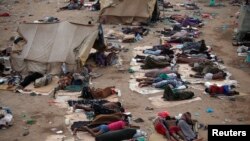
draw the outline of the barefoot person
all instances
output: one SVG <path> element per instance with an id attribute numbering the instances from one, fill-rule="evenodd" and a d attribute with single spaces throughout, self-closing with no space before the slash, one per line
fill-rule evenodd
<path id="1" fill-rule="evenodd" d="M 123 129 L 130 124 L 127 123 L 129 122 L 122 121 L 124 120 L 118 120 L 120 121 L 113 122 L 107 125 L 105 124 L 103 124 L 95 128 L 91 128 L 93 129 L 87 127 L 87 126 L 82 127 L 88 132 L 94 137 L 95 137 L 102 134 L 110 131 L 114 131 Z M 76 135 L 77 131 L 78 130 L 74 130 L 74 133 L 72 134 Z"/>
<path id="2" fill-rule="evenodd" d="M 96 115 L 105 114 L 110 114 L 124 112 L 124 108 L 122 106 L 120 102 L 110 102 L 100 103 L 96 102 L 94 103 L 89 106 L 80 105 L 78 104 L 74 105 L 74 112 L 76 108 L 77 109 L 82 109 L 86 111 L 93 111 L 95 113 L 95 117 Z"/>

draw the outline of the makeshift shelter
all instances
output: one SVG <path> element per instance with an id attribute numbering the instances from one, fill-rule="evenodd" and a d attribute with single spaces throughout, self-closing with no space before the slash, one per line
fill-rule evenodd
<path id="1" fill-rule="evenodd" d="M 158 19 L 159 15 L 159 11 L 157 3 L 157 0 L 100 0 L 101 8 L 99 19 L 101 23 L 110 24 L 130 24 L 134 22 L 139 22 L 139 23 L 143 22 L 147 22 L 151 20 L 155 20 Z"/>
<path id="2" fill-rule="evenodd" d="M 24 45 L 20 54 L 12 54 L 11 57 L 12 66 L 15 71 L 24 72 L 32 71 L 34 72 L 49 73 L 56 74 L 60 73 L 62 63 L 66 64 L 69 71 L 73 71 L 77 70 L 80 66 L 84 64 L 88 57 L 92 47 L 99 49 L 104 47 L 103 34 L 101 25 L 97 26 L 91 25 L 84 25 L 80 24 L 72 23 L 65 21 L 66 22 L 48 24 L 40 23 L 35 23 L 23 24 L 18 27 L 18 33 L 28 42 Z"/>
<path id="3" fill-rule="evenodd" d="M 236 37 L 237 42 L 240 42 L 242 44 L 248 44 L 249 46 L 250 42 L 250 23 L 249 25 L 250 19 L 250 5 L 242 5 L 241 7 L 239 20 L 239 24 L 238 31 Z"/>

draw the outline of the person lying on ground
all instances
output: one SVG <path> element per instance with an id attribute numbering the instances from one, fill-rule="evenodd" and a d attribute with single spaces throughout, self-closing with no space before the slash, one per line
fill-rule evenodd
<path id="1" fill-rule="evenodd" d="M 224 80 L 226 77 L 227 75 L 228 74 L 223 71 L 221 71 L 219 72 L 214 74 L 210 73 L 206 73 L 205 75 L 196 74 L 192 75 L 194 74 L 190 74 L 190 77 L 199 78 L 204 78 L 206 80 Z"/>
<path id="2" fill-rule="evenodd" d="M 82 0 L 70 0 L 68 5 L 64 7 L 62 7 L 57 11 L 66 10 L 76 10 L 76 9 L 80 10 L 83 5 L 84 1 Z"/>
<path id="3" fill-rule="evenodd" d="M 180 90 L 173 89 L 168 85 L 166 85 L 164 89 L 163 97 L 162 98 L 167 101 L 174 101 L 185 100 L 190 99 L 194 97 L 194 93 L 192 91 Z"/>
<path id="4" fill-rule="evenodd" d="M 238 92 L 232 89 L 236 88 L 235 85 L 225 85 L 219 86 L 215 84 L 214 84 L 212 85 L 211 85 L 206 88 L 205 87 L 205 92 L 207 93 L 211 96 L 215 96 L 221 94 L 223 94 L 227 96 L 239 95 L 239 92 Z"/>
<path id="5" fill-rule="evenodd" d="M 182 48 L 180 49 L 184 52 L 182 53 L 190 54 L 190 53 L 194 54 L 203 53 L 207 51 L 208 51 L 208 49 L 205 43 L 205 40 L 201 40 L 197 42 L 188 42 L 184 43 Z"/>
<path id="6" fill-rule="evenodd" d="M 142 78 L 137 78 L 136 81 L 139 82 L 139 87 L 144 87 L 150 85 L 154 84 L 152 83 L 157 83 L 163 80 L 170 80 L 179 79 L 181 78 L 179 73 L 171 73 L 167 74 L 163 73 L 159 75 L 160 76 L 154 78 L 150 77 Z"/>
<path id="7" fill-rule="evenodd" d="M 104 88 L 105 89 L 100 88 L 94 89 L 96 88 L 91 88 L 88 86 L 84 86 L 81 92 L 81 96 L 79 97 L 86 99 L 103 99 L 108 97 L 112 95 L 118 94 L 115 89 L 115 86 L 112 86 Z"/>
<path id="8" fill-rule="evenodd" d="M 189 83 L 187 82 L 185 82 L 180 79 L 176 78 L 178 79 L 167 80 L 163 80 L 159 82 L 153 83 L 152 86 L 156 88 L 160 88 L 163 89 L 168 85 L 169 85 L 174 88 L 176 89 L 183 88 L 181 87 L 186 88 L 189 86 L 185 85 Z M 144 86 L 143 84 L 142 86 Z"/>
<path id="9" fill-rule="evenodd" d="M 167 67 L 159 69 L 154 69 L 149 71 L 145 73 L 145 77 L 150 77 L 154 78 L 158 76 L 162 73 L 168 74 L 169 73 L 177 73 L 176 69 L 177 71 L 177 68 Z"/>
<path id="10" fill-rule="evenodd" d="M 172 60 L 165 58 L 163 59 L 155 57 L 156 56 L 149 55 L 151 56 L 147 56 L 144 61 L 144 65 L 141 65 L 141 68 L 144 69 L 150 69 L 159 68 L 163 68 L 169 66 L 170 66 L 170 61 Z"/>
<path id="11" fill-rule="evenodd" d="M 40 78 L 44 76 L 44 75 L 38 72 L 30 72 L 29 75 L 26 76 L 22 82 L 21 80 L 21 83 L 17 86 L 16 90 L 23 89 L 31 83 L 35 81 L 35 80 Z"/>
<path id="12" fill-rule="evenodd" d="M 177 63 L 190 64 L 194 63 L 209 62 L 210 60 L 206 58 L 195 58 L 181 57 L 177 57 Z"/>
<path id="13" fill-rule="evenodd" d="M 125 111 L 120 102 L 107 102 L 103 103 L 94 103 L 89 106 L 77 104 L 73 106 L 74 112 L 77 109 L 82 109 L 87 112 L 91 111 L 94 112 L 95 116 L 98 115 L 102 114 L 106 114 L 123 113 Z"/>
<path id="14" fill-rule="evenodd" d="M 170 62 L 171 61 L 171 57 L 167 55 L 152 55 L 156 52 L 155 51 L 151 51 L 143 50 L 148 53 L 145 54 L 151 54 L 150 57 L 155 60 L 161 62 Z M 145 56 L 144 60 L 143 58 L 142 60 L 143 56 L 138 56 L 140 55 L 136 56 L 136 58 L 135 58 L 137 63 L 147 63 L 146 56 Z M 140 59 L 137 58 L 142 58 Z"/>
<path id="15" fill-rule="evenodd" d="M 131 126 L 129 124 L 127 121 L 119 120 L 120 121 L 113 122 L 107 125 L 105 124 L 103 124 L 95 128 L 91 128 L 93 129 L 87 127 L 87 126 L 82 127 L 88 132 L 94 137 L 95 137 L 102 134 L 107 132 L 112 131 L 120 130 Z M 76 129 L 73 133 L 75 136 L 77 132 L 77 131 Z"/>
<path id="16" fill-rule="evenodd" d="M 190 66 L 191 66 L 193 71 L 197 72 L 198 75 L 204 75 L 208 73 L 216 74 L 220 72 L 223 72 L 223 70 L 219 68 L 219 66 L 214 63 L 210 61 L 206 61 L 208 62 L 191 63 Z"/>
<path id="17" fill-rule="evenodd" d="M 193 119 L 192 121 L 191 114 L 190 112 L 186 112 L 185 114 L 184 112 L 179 120 L 177 120 L 177 125 L 181 130 L 184 135 L 185 139 L 185 141 L 201 141 L 204 139 L 202 138 L 198 138 L 198 135 L 195 127 L 195 123 Z"/>
<path id="18" fill-rule="evenodd" d="M 160 117 L 156 117 L 158 118 L 154 119 L 153 124 L 156 131 L 158 133 L 166 137 L 168 139 L 166 140 L 175 141 L 180 141 L 184 140 L 184 136 L 181 131 L 179 127 L 176 124 L 176 120 L 174 118 L 166 117 L 167 118 Z"/>

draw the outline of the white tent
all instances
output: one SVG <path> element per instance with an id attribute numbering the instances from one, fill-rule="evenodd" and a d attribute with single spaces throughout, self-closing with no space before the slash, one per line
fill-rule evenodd
<path id="1" fill-rule="evenodd" d="M 44 73 L 59 73 L 61 64 L 65 62 L 70 70 L 72 71 L 76 70 L 78 65 L 83 65 L 87 59 L 90 51 L 93 46 L 94 46 L 95 42 L 99 37 L 99 31 L 97 26 L 77 24 L 68 22 L 60 22 L 62 23 L 46 24 L 39 24 L 35 23 L 29 24 L 23 24 L 19 26 L 18 30 L 19 34 L 28 42 L 24 46 L 20 54 L 12 54 L 12 66 L 14 70 L 24 72 L 30 71 L 34 71 Z"/>

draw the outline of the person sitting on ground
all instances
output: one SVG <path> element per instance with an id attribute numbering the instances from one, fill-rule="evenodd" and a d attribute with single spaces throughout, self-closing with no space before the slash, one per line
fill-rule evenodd
<path id="1" fill-rule="evenodd" d="M 185 112 L 187 113 L 183 113 L 181 117 L 181 119 L 177 120 L 177 125 L 181 130 L 185 137 L 185 140 L 188 141 L 201 141 L 204 139 L 202 138 L 198 138 L 197 130 L 196 132 L 195 129 L 196 131 L 195 124 L 198 122 L 193 122 L 195 121 L 191 119 L 191 113 L 189 112 Z"/>
<path id="2" fill-rule="evenodd" d="M 70 0 L 68 5 L 64 7 L 62 7 L 57 11 L 64 10 L 76 10 L 76 9 L 80 10 L 83 5 L 84 1 L 82 0 Z"/>
<path id="3" fill-rule="evenodd" d="M 91 129 L 86 126 L 84 126 L 84 130 L 85 128 L 93 137 L 97 137 L 97 136 L 110 131 L 114 131 L 123 129 L 127 127 L 130 127 L 129 123 L 127 121 L 119 120 L 120 121 L 113 122 L 107 125 L 105 124 L 103 124 L 95 128 Z M 73 134 L 76 135 L 77 130 L 75 130 Z"/>
<path id="4" fill-rule="evenodd" d="M 191 74 L 190 73 L 190 77 L 199 78 L 204 78 L 206 80 L 224 80 L 226 78 L 227 74 L 226 72 L 222 71 L 219 72 L 214 74 L 210 73 L 206 73 L 205 75 L 193 74 L 195 75 Z"/>
<path id="5" fill-rule="evenodd" d="M 82 109 L 87 112 L 91 111 L 94 112 L 95 116 L 98 115 L 102 114 L 106 114 L 123 113 L 125 111 L 120 102 L 104 102 L 100 103 L 96 102 L 94 104 L 93 102 L 90 106 L 86 106 L 78 104 L 74 105 L 73 110 L 74 108 L 74 112 L 77 109 Z"/>
<path id="6" fill-rule="evenodd" d="M 0 129 L 3 129 L 8 128 L 12 125 L 11 122 L 13 117 L 12 113 L 9 108 L 4 107 L 0 107 Z"/>
<path id="7" fill-rule="evenodd" d="M 239 92 L 238 92 L 232 89 L 236 88 L 235 87 L 235 85 L 225 85 L 219 86 L 215 84 L 213 85 L 211 85 L 206 88 L 205 87 L 205 92 L 209 94 L 211 96 L 215 96 L 219 94 L 223 94 L 227 96 L 239 95 Z"/>

